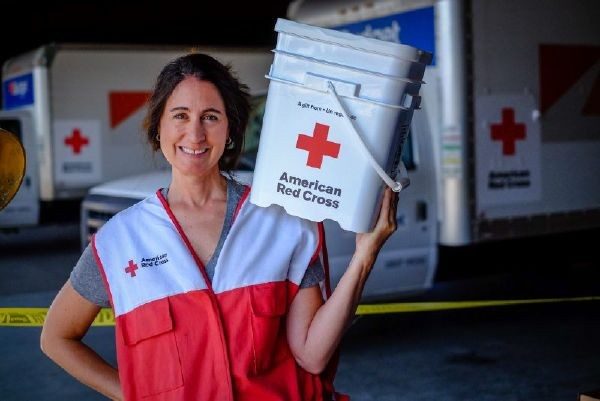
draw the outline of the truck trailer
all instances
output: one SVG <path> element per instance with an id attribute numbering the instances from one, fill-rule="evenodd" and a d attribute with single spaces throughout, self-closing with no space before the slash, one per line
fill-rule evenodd
<path id="1" fill-rule="evenodd" d="M 382 250 L 364 292 L 364 299 L 396 297 L 421 292 L 430 287 L 448 249 L 467 250 L 485 243 L 506 244 L 528 238 L 600 228 L 600 95 L 600 9 L 594 0 L 540 2 L 536 0 L 510 1 L 498 0 L 330 1 L 306 1 L 291 2 L 288 18 L 300 22 L 407 44 L 433 53 L 433 63 L 427 67 L 421 92 L 421 110 L 415 112 L 403 157 L 412 185 L 401 192 L 397 215 L 398 229 Z M 168 175 L 164 173 L 142 177 L 132 177 L 92 188 L 82 206 L 82 241 L 115 212 L 149 195 L 168 182 Z M 325 221 L 332 280 L 338 282 L 354 251 L 355 233 L 342 231 L 335 222 Z M 252 160 L 252 149 L 247 149 L 245 159 Z M 246 172 L 242 177 L 251 182 Z"/>

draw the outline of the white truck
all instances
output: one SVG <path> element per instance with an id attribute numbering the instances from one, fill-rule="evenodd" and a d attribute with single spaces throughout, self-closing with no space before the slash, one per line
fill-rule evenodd
<path id="1" fill-rule="evenodd" d="M 384 247 L 365 289 L 364 298 L 369 299 L 409 295 L 431 287 L 443 249 L 467 249 L 478 244 L 547 234 L 600 228 L 600 85 L 600 14 L 595 0 L 541 2 L 537 0 L 508 1 L 498 0 L 328 1 L 306 0 L 291 2 L 288 17 L 299 22 L 357 33 L 408 44 L 432 52 L 435 58 L 426 71 L 422 89 L 422 110 L 416 111 L 403 157 L 412 185 L 401 193 L 397 216 L 398 230 Z M 92 188 L 82 207 L 82 241 L 115 212 L 165 185 L 169 175 L 130 178 Z M 342 231 L 334 222 L 325 222 L 333 282 L 338 281 L 354 251 L 354 233 Z"/>
<path id="2" fill-rule="evenodd" d="M 46 45 L 8 60 L 2 68 L 2 109 L 0 113 L 0 126 L 14 133 L 22 140 L 27 156 L 26 174 L 22 186 L 10 205 L 0 212 L 0 228 L 12 228 L 43 223 L 58 214 L 64 216 L 72 213 L 78 219 L 80 203 L 90 187 L 113 179 L 168 167 L 161 157 L 154 157 L 145 142 L 142 125 L 146 99 L 159 72 L 166 63 L 191 49 L 183 47 L 72 45 Z M 269 49 L 215 48 L 198 48 L 233 66 L 240 78 L 250 86 L 252 93 L 263 95 L 268 85 L 263 73 L 270 63 Z"/>

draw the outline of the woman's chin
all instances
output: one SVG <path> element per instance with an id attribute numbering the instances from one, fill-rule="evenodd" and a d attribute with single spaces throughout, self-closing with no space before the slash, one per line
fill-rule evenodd
<path id="1" fill-rule="evenodd" d="M 176 166 L 172 166 L 173 174 L 176 174 L 187 177 L 200 177 L 207 176 L 212 174 L 219 173 L 218 162 L 211 165 L 209 165 L 206 163 L 187 163 L 184 165 Z"/>

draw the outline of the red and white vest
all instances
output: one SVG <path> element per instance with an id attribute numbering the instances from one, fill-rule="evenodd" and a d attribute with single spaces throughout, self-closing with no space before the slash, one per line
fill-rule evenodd
<path id="1" fill-rule="evenodd" d="M 114 216 L 93 238 L 94 252 L 107 287 L 116 318 L 116 344 L 120 380 L 126 400 L 200 401 L 205 400 L 299 401 L 331 399 L 331 383 L 322 376 L 310 374 L 297 365 L 288 345 L 286 334 L 285 317 L 307 268 L 321 252 L 321 232 L 317 224 L 288 215 L 279 207 L 261 208 L 247 202 L 248 188 L 238 206 L 233 222 L 218 259 L 211 284 L 203 266 L 160 192 Z"/>

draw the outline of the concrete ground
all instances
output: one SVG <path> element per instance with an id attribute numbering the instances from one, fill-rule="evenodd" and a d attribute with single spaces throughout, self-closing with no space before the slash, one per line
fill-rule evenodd
<path id="1" fill-rule="evenodd" d="M 407 400 L 478 401 L 523 401 L 576 400 L 579 392 L 600 388 L 600 302 L 596 300 L 442 311 L 364 316 L 357 318 L 343 340 L 336 384 L 338 390 L 351 394 L 352 400 L 365 401 Z M 76 226 L 68 226 L 0 236 L 0 307 L 33 307 L 48 306 L 80 254 Z M 514 298 L 600 296 L 600 263 L 593 260 L 562 268 L 555 266 L 542 273 L 537 269 L 440 282 L 428 293 L 411 298 L 409 302 L 509 297 Z M 40 328 L 0 327 L 0 400 L 9 401 L 18 400 L 47 401 L 68 399 L 86 401 L 105 399 L 79 383 L 42 355 L 39 349 Z M 92 327 L 84 340 L 111 363 L 115 363 L 113 327 Z"/>

